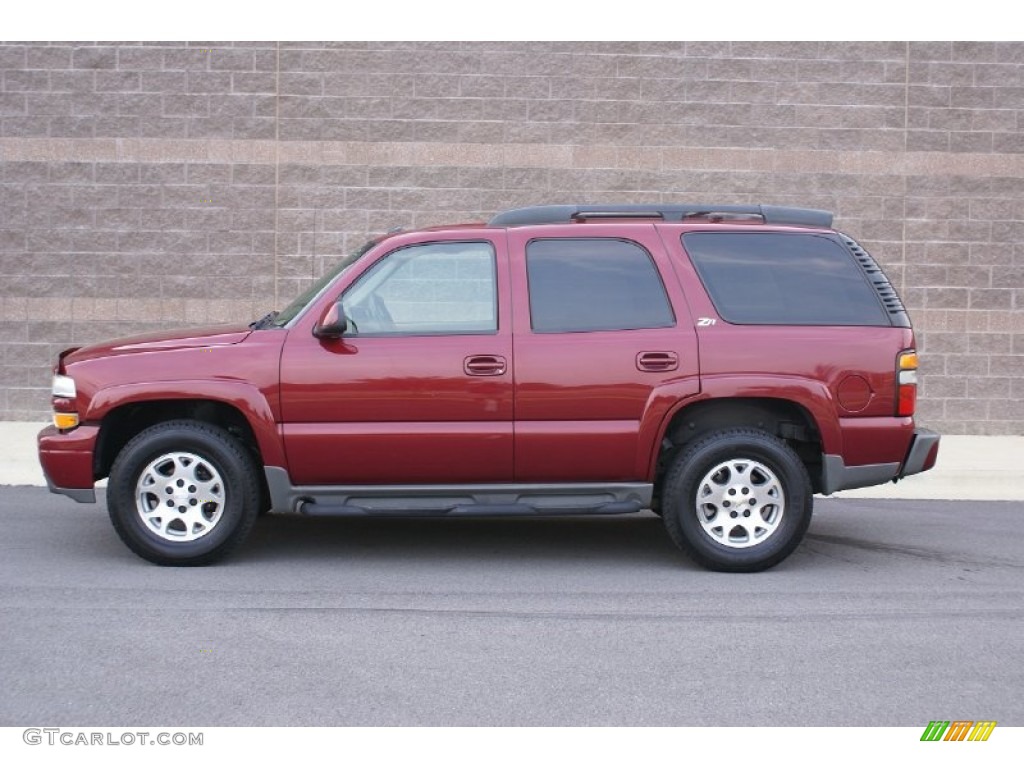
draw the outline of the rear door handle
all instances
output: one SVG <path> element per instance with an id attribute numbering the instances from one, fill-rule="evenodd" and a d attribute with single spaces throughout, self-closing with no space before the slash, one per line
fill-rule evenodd
<path id="1" fill-rule="evenodd" d="M 467 375 L 474 376 L 499 376 L 504 374 L 507 369 L 507 363 L 504 357 L 497 355 L 476 355 L 465 358 L 464 363 L 464 371 Z"/>
<path id="2" fill-rule="evenodd" d="M 676 370 L 678 367 L 678 356 L 675 352 L 667 351 L 651 351 L 639 353 L 636 358 L 636 366 L 640 371 L 659 372 Z"/>

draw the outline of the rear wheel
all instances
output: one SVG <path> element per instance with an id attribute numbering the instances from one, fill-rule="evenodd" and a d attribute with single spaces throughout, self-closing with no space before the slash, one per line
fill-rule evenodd
<path id="1" fill-rule="evenodd" d="M 107 493 L 109 514 L 115 529 L 126 545 L 141 557 L 160 565 L 205 565 L 223 558 L 239 545 L 248 533 L 259 511 L 259 486 L 257 470 L 250 456 L 224 429 L 202 422 L 178 420 L 155 425 L 141 432 L 122 449 L 111 470 Z"/>
<path id="2" fill-rule="evenodd" d="M 712 433 L 684 448 L 674 460 L 666 477 L 663 492 L 662 517 L 670 538 L 697 562 L 712 570 L 741 572 L 759 571 L 774 566 L 793 552 L 803 538 L 811 519 L 813 499 L 809 477 L 801 460 L 784 441 L 759 429 L 735 428 Z"/>

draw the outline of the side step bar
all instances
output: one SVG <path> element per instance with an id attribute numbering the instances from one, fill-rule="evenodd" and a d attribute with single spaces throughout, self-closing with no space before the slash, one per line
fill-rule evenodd
<path id="1" fill-rule="evenodd" d="M 442 508 L 431 509 L 371 508 L 350 505 L 299 501 L 297 510 L 300 514 L 319 517 L 352 517 L 363 516 L 386 517 L 498 517 L 595 514 L 600 515 L 629 514 L 641 511 L 644 507 L 639 501 L 608 502 L 592 508 L 587 507 L 543 508 L 525 504 L 465 504 L 446 509 Z"/>
<path id="2" fill-rule="evenodd" d="M 271 500 L 271 512 L 303 514 L 313 516 L 400 516 L 404 517 L 443 516 L 520 516 L 598 514 L 630 514 L 650 507 L 654 487 L 651 483 L 501 484 L 366 486 L 294 486 L 284 467 L 265 467 L 265 473 Z"/>

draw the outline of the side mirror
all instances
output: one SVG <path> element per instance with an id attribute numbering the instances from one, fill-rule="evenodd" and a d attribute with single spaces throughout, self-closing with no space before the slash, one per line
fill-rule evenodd
<path id="1" fill-rule="evenodd" d="M 341 338 L 348 328 L 348 323 L 340 298 L 336 303 L 330 306 L 325 312 L 313 329 L 313 335 L 320 339 L 337 339 Z"/>

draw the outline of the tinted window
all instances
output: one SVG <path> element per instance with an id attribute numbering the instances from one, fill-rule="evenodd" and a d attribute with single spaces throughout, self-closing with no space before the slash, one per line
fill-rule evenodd
<path id="1" fill-rule="evenodd" d="M 496 275 L 494 250 L 487 242 L 445 242 L 411 246 L 397 250 L 384 257 L 359 278 L 344 294 L 343 307 L 353 327 L 349 333 L 368 334 L 445 334 L 494 332 L 497 328 Z"/>
<path id="2" fill-rule="evenodd" d="M 532 329 L 538 332 L 556 332 L 614 330 L 667 327 L 674 325 L 674 316 L 658 272 L 649 254 L 635 243 L 611 239 L 549 239 L 530 241 L 526 253 Z"/>
<path id="3" fill-rule="evenodd" d="M 701 233 L 684 234 L 683 242 L 719 314 L 729 322 L 745 324 L 884 325 L 890 325 L 878 298 L 850 253 L 841 245 L 828 237 L 818 235 L 771 233 Z"/>

